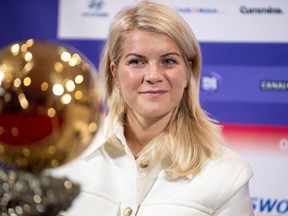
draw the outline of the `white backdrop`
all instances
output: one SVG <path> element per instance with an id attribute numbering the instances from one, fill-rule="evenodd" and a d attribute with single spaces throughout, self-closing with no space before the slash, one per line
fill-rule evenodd
<path id="1" fill-rule="evenodd" d="M 164 3 L 176 9 L 187 21 L 191 26 L 199 41 L 236 42 L 288 42 L 288 1 L 284 0 L 213 0 L 179 0 L 175 1 L 167 0 L 158 0 L 158 2 Z M 88 1 L 70 0 L 60 0 L 58 38 L 89 39 L 105 39 L 111 19 L 120 8 L 139 2 L 134 0 L 126 0 L 116 1 L 110 0 L 102 1 L 92 0 Z"/>

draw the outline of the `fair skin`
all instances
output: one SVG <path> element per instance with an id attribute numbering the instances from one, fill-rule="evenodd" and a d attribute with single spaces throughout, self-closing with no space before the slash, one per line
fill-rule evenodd
<path id="1" fill-rule="evenodd" d="M 123 46 L 123 53 L 118 66 L 112 62 L 110 68 L 114 78 L 115 84 L 120 91 L 127 105 L 127 120 L 128 124 L 125 130 L 126 139 L 130 149 L 135 157 L 141 150 L 145 146 L 156 136 L 164 130 L 170 119 L 175 109 L 179 104 L 183 94 L 184 90 L 188 84 L 189 75 L 186 69 L 185 63 L 178 47 L 170 38 L 166 36 L 145 31 L 136 30 L 130 32 Z"/>

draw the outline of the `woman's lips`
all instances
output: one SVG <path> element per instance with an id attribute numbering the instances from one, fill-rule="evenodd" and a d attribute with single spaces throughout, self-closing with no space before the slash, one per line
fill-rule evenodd
<path id="1" fill-rule="evenodd" d="M 153 93 L 157 94 L 158 93 L 163 93 L 167 92 L 163 90 L 158 90 L 156 91 L 153 90 L 149 91 L 144 91 L 140 92 L 143 94 L 148 93 L 154 94 Z"/>
<path id="2" fill-rule="evenodd" d="M 146 91 L 141 91 L 140 93 L 141 95 L 154 96 L 158 96 L 166 93 L 168 91 L 164 90 L 144 90 Z"/>

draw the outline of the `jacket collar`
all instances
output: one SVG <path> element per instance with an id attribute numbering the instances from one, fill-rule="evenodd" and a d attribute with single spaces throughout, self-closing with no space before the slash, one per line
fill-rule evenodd
<path id="1" fill-rule="evenodd" d="M 81 158 L 83 160 L 88 161 L 95 157 L 98 152 L 107 142 L 112 133 L 111 132 L 111 128 L 109 128 L 110 115 L 108 115 L 104 120 L 103 124 L 102 125 L 99 129 L 91 143 Z M 125 150 L 127 152 L 128 148 L 124 134 L 124 130 L 123 125 L 119 122 L 118 118 L 114 120 L 113 130 L 116 135 L 116 137 L 122 142 L 120 142 Z"/>

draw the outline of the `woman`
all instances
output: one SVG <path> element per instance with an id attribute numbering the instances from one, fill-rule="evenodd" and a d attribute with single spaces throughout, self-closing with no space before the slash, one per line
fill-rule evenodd
<path id="1" fill-rule="evenodd" d="M 99 73 L 105 76 L 106 96 L 110 109 L 102 131 L 98 133 L 97 138 L 85 153 L 82 160 L 75 161 L 67 166 L 59 169 L 59 173 L 68 174 L 71 179 L 79 182 L 82 186 L 82 190 L 70 209 L 62 215 L 88 216 L 93 215 L 109 216 L 128 215 L 154 216 L 158 215 L 173 216 L 205 216 L 209 215 L 226 216 L 249 216 L 253 214 L 248 184 L 253 172 L 245 160 L 224 146 L 220 128 L 201 108 L 199 102 L 199 83 L 201 67 L 201 54 L 199 45 L 188 24 L 173 10 L 163 5 L 155 3 L 143 2 L 134 7 L 126 8 L 118 13 L 111 24 L 107 41 L 101 59 Z"/>

